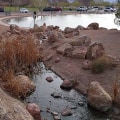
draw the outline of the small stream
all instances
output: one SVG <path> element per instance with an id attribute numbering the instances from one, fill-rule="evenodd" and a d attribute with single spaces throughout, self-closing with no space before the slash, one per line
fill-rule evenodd
<path id="1" fill-rule="evenodd" d="M 42 118 L 43 118 L 46 120 L 54 120 L 54 119 L 51 113 L 46 111 L 49 107 L 49 110 L 53 112 L 57 112 L 58 113 L 61 120 L 110 120 L 102 114 L 95 112 L 96 111 L 92 112 L 90 111 L 92 110 L 88 109 L 86 98 L 82 95 L 78 93 L 74 90 L 73 89 L 70 91 L 65 91 L 60 88 L 60 85 L 62 82 L 61 78 L 51 71 L 44 68 L 43 67 L 42 73 L 41 73 L 37 75 L 33 76 L 33 79 L 36 85 L 36 91 L 30 96 L 25 101 L 34 103 L 33 102 L 39 105 L 42 111 L 41 114 Z M 61 113 L 65 108 L 69 108 L 71 109 L 73 114 L 69 116 L 62 116 Z M 46 77 L 48 77 L 51 76 L 54 80 L 53 82 L 49 83 L 46 79 Z M 58 98 L 55 98 L 50 95 L 53 93 L 55 93 L 60 95 L 62 97 Z"/>

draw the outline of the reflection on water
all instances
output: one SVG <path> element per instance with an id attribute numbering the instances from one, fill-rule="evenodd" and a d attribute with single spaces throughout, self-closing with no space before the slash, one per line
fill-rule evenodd
<path id="1" fill-rule="evenodd" d="M 41 20 L 41 16 L 37 17 L 36 22 L 36 24 L 40 26 L 44 24 L 42 23 L 46 23 L 48 25 L 61 26 L 59 27 L 63 30 L 66 27 L 72 27 L 74 28 L 78 26 L 79 25 L 83 25 L 81 26 L 87 27 L 89 23 L 95 22 L 99 23 L 100 28 L 101 27 L 104 27 L 110 29 L 114 28 L 119 29 L 120 29 L 120 27 L 114 23 L 115 15 L 116 14 L 77 14 L 75 15 L 62 15 L 50 16 L 46 16 L 42 17 L 42 18 Z M 34 24 L 34 21 L 32 15 L 31 17 L 15 18 L 10 19 L 6 21 L 9 24 L 15 24 L 21 27 L 23 27 L 32 28 Z"/>

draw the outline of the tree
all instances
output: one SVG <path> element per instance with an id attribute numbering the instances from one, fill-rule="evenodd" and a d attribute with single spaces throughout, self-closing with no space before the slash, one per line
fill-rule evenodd
<path id="1" fill-rule="evenodd" d="M 81 3 L 77 1 L 74 2 L 70 4 L 75 7 L 81 6 L 80 5 Z"/>
<path id="2" fill-rule="evenodd" d="M 79 2 L 86 6 L 89 6 L 92 1 L 93 0 L 78 0 Z"/>

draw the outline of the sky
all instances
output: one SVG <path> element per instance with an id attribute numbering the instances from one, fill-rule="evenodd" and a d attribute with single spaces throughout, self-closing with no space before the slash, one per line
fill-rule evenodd
<path id="1" fill-rule="evenodd" d="M 115 2 L 118 0 L 105 0 L 103 1 Z"/>

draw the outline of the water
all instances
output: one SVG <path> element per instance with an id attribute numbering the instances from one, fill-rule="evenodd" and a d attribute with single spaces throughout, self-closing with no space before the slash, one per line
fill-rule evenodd
<path id="1" fill-rule="evenodd" d="M 114 28 L 120 30 L 120 27 L 114 23 L 115 16 L 114 12 L 113 14 L 82 14 L 66 15 L 62 15 L 50 16 L 46 16 L 42 17 L 42 18 L 41 20 L 41 16 L 37 17 L 36 22 L 36 24 L 40 26 L 44 24 L 42 23 L 46 23 L 48 27 L 48 25 L 50 25 L 59 26 L 60 28 L 60 29 L 64 30 L 65 27 L 70 27 L 74 28 L 78 26 L 79 25 L 83 25 L 81 26 L 87 27 L 89 23 L 95 22 L 99 23 L 100 28 L 101 27 L 104 27 L 109 29 L 113 29 Z M 16 18 L 8 19 L 6 22 L 9 24 L 15 24 L 21 27 L 23 27 L 32 28 L 34 24 L 34 22 L 33 17 L 25 17 L 21 18 Z"/>
<path id="2" fill-rule="evenodd" d="M 60 88 L 60 85 L 62 82 L 61 78 L 51 71 L 44 68 L 43 67 L 42 73 L 41 73 L 37 75 L 33 76 L 33 81 L 35 82 L 36 86 L 36 91 L 30 96 L 25 100 L 28 102 L 30 102 L 37 103 L 40 107 L 42 111 L 41 114 L 42 117 L 48 120 L 54 120 L 52 115 L 50 113 L 46 112 L 47 108 L 49 108 L 52 110 L 50 111 L 58 112 L 61 117 L 61 120 L 105 120 L 108 118 L 104 116 L 105 115 L 99 113 L 95 114 L 96 113 L 95 110 L 93 115 L 91 111 L 89 108 L 88 109 L 86 98 L 82 95 L 78 93 L 74 90 L 69 91 L 65 91 Z M 61 116 L 61 113 L 66 107 L 71 108 L 75 108 L 73 109 L 72 109 L 73 115 L 69 116 Z M 54 92 L 58 93 L 63 97 L 61 98 L 53 98 L 50 94 Z M 50 83 L 46 81 L 46 77 L 48 77 L 51 76 L 54 80 L 54 81 Z M 79 105 L 79 103 L 82 103 L 82 105 Z"/>

